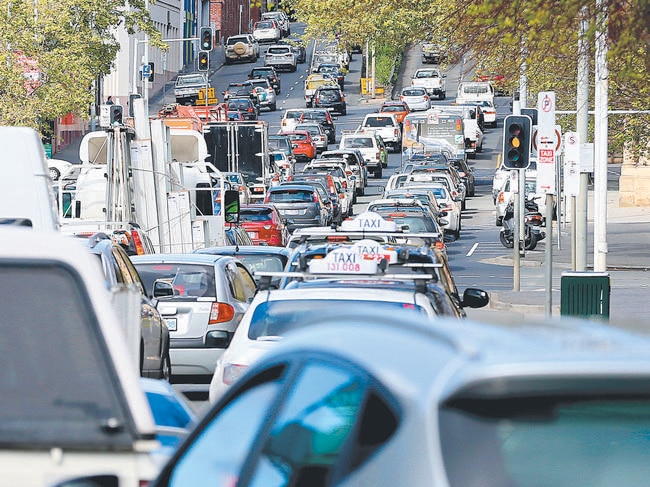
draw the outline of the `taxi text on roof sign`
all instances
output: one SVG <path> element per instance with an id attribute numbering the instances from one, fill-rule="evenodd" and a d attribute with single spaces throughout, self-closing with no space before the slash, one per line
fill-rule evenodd
<path id="1" fill-rule="evenodd" d="M 376 231 L 397 232 L 397 226 L 395 222 L 388 221 L 382 218 L 379 214 L 370 211 L 362 213 L 352 220 L 344 220 L 341 225 L 341 230 L 346 231 Z"/>
<path id="2" fill-rule="evenodd" d="M 323 259 L 314 259 L 309 262 L 309 272 L 315 274 L 375 274 L 377 271 L 377 261 L 373 259 L 367 259 L 355 249 L 351 248 L 340 248 L 331 252 Z"/>
<path id="3" fill-rule="evenodd" d="M 393 263 L 397 261 L 397 252 L 390 248 L 388 248 L 373 240 L 369 239 L 363 239 L 352 245 L 351 249 L 359 253 L 364 259 L 370 260 L 374 260 L 379 263 L 382 259 L 386 259 L 389 263 Z"/>

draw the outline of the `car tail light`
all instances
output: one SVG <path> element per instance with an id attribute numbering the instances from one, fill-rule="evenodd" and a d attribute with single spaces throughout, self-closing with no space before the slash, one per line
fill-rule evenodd
<path id="1" fill-rule="evenodd" d="M 349 176 L 353 174 L 354 173 L 350 170 L 349 170 L 345 172 L 347 173 L 346 174 Z"/>
<path id="2" fill-rule="evenodd" d="M 379 152 L 377 152 L 375 157 L 378 161 L 380 159 L 381 153 Z"/>
<path id="3" fill-rule="evenodd" d="M 261 227 L 265 230 L 270 230 L 274 227 L 271 225 L 264 225 Z"/>
<path id="4" fill-rule="evenodd" d="M 319 203 L 320 201 L 320 199 L 317 193 L 314 193 L 313 196 L 313 202 Z"/>
<path id="5" fill-rule="evenodd" d="M 253 112 L 253 108 L 251 107 L 249 107 L 247 111 L 250 113 Z"/>
<path id="6" fill-rule="evenodd" d="M 347 186 L 347 181 L 343 181 L 342 184 L 343 187 L 347 189 L 348 185 Z"/>
<path id="7" fill-rule="evenodd" d="M 461 177 L 462 178 L 467 176 L 467 174 L 463 171 L 459 171 L 459 177 Z"/>
<path id="8" fill-rule="evenodd" d="M 227 322 L 233 319 L 235 312 L 233 306 L 229 304 L 225 303 L 213 302 L 212 305 L 209 319 L 208 324 L 214 324 Z"/>
<path id="9" fill-rule="evenodd" d="M 270 195 L 268 192 L 265 196 L 264 201 L 265 203 L 269 203 L 270 201 Z"/>
<path id="10" fill-rule="evenodd" d="M 428 95 L 424 95 L 423 99 L 426 101 L 430 99 L 429 98 Z"/>
<path id="11" fill-rule="evenodd" d="M 239 185 L 238 187 L 238 191 L 241 192 L 245 191 L 246 187 L 245 189 L 245 186 Z"/>
<path id="12" fill-rule="evenodd" d="M 249 366 L 245 365 L 226 363 L 224 366 L 222 378 L 224 384 L 230 385 L 235 382 L 238 378 L 242 376 Z"/>
<path id="13" fill-rule="evenodd" d="M 402 95 L 400 95 L 400 101 L 403 101 L 404 100 L 404 96 Z"/>
<path id="14" fill-rule="evenodd" d="M 452 196 L 453 199 L 454 197 L 454 199 L 458 197 L 458 192 L 454 190 L 454 191 L 451 192 Z"/>
<path id="15" fill-rule="evenodd" d="M 345 97 L 343 96 L 341 96 L 341 100 L 339 101 L 344 102 L 345 102 Z"/>
<path id="16" fill-rule="evenodd" d="M 145 253 L 143 243 L 138 231 L 131 231 L 131 237 L 132 237 L 135 249 L 137 255 L 144 255 Z"/>
<path id="17" fill-rule="evenodd" d="M 395 137 L 398 137 L 399 133 L 398 129 L 395 129 L 394 132 Z"/>
<path id="18" fill-rule="evenodd" d="M 445 250 L 445 245 L 443 241 L 437 240 L 435 243 L 435 248 L 441 250 Z"/>
<path id="19" fill-rule="evenodd" d="M 498 201 L 499 203 L 503 203 L 505 200 L 505 196 L 503 192 L 500 192 L 498 196 Z"/>

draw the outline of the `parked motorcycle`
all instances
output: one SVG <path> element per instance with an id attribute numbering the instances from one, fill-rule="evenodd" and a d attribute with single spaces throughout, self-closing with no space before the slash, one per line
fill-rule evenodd
<path id="1" fill-rule="evenodd" d="M 535 249 L 538 242 L 545 238 L 545 233 L 540 229 L 544 224 L 543 215 L 539 212 L 537 203 L 532 199 L 525 200 L 524 227 L 524 246 L 526 250 L 531 250 Z M 500 241 L 505 248 L 513 248 L 514 244 L 514 202 L 512 199 L 507 206 L 503 220 L 503 224 L 499 235 Z"/>

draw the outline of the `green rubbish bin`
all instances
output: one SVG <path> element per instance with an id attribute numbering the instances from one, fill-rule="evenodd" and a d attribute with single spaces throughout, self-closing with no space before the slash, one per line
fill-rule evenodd
<path id="1" fill-rule="evenodd" d="M 610 301 L 610 277 L 608 272 L 585 272 L 567 271 L 562 273 L 561 280 L 561 315 L 565 316 L 588 317 L 599 317 L 605 319 L 609 319 Z"/>

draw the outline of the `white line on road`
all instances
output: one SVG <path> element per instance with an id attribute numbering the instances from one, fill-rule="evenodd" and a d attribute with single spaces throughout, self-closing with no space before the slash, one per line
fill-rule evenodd
<path id="1" fill-rule="evenodd" d="M 479 245 L 479 242 L 475 242 L 471 248 L 466 255 L 467 257 L 472 256 L 474 252 L 475 252 Z"/>

